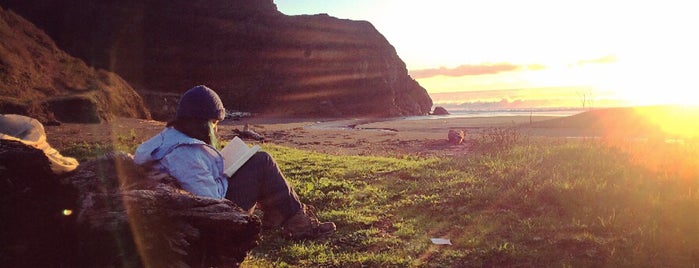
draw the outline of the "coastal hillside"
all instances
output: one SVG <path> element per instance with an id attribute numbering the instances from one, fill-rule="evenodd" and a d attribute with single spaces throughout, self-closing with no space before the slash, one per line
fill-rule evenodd
<path id="1" fill-rule="evenodd" d="M 114 73 L 90 67 L 81 60 L 71 56 L 57 47 L 52 39 L 31 23 L 14 13 L 0 7 L 0 113 L 11 113 L 29 115 L 43 122 L 55 122 L 94 123 L 107 121 L 116 116 L 148 119 L 150 115 L 142 99 L 127 82 Z"/>
<path id="2" fill-rule="evenodd" d="M 86 61 L 90 65 L 118 73 L 143 96 L 155 118 L 165 119 L 170 114 L 174 97 L 194 85 L 206 84 L 219 93 L 228 109 L 283 116 L 382 116 L 421 115 L 429 113 L 432 102 L 425 89 L 409 76 L 404 62 L 399 58 L 394 48 L 369 22 L 338 19 L 325 14 L 297 16 L 288 16 L 279 12 L 272 0 L 152 1 L 116 1 L 0 0 L 0 5 L 15 11 L 45 30 L 67 52 Z"/>
<path id="3" fill-rule="evenodd" d="M 529 127 L 548 129 L 584 129 L 596 135 L 624 137 L 663 138 L 699 138 L 699 127 L 696 123 L 699 119 L 699 108 L 682 106 L 660 105 L 658 106 L 650 106 L 607 108 L 596 109 L 568 117 L 563 117 L 550 120 L 531 123 Z"/>

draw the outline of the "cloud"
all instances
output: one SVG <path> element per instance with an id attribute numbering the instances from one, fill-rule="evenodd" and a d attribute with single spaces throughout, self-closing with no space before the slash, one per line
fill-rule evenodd
<path id="1" fill-rule="evenodd" d="M 595 64 L 604 64 L 616 62 L 617 60 L 616 56 L 612 55 L 609 55 L 594 59 L 582 60 L 578 61 L 577 64 L 578 65 Z"/>
<path id="2" fill-rule="evenodd" d="M 415 79 L 432 77 L 441 75 L 454 77 L 474 75 L 497 74 L 495 73 L 514 71 L 522 69 L 524 67 L 508 63 L 496 63 L 492 64 L 488 63 L 486 64 L 468 65 L 463 65 L 453 68 L 439 67 L 441 68 L 425 69 L 410 71 L 410 75 Z M 530 68 L 535 66 L 526 66 Z"/>
<path id="3" fill-rule="evenodd" d="M 547 69 L 547 66 L 539 64 L 528 64 L 530 65 L 525 65 L 524 67 L 526 70 L 535 71 Z"/>

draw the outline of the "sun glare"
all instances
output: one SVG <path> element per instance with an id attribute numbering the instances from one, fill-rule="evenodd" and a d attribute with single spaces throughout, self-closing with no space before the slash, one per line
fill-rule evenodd
<path id="1" fill-rule="evenodd" d="M 687 92 L 682 86 L 672 83 L 666 83 L 664 84 L 660 81 L 634 81 L 631 77 L 627 80 L 621 80 L 608 84 L 602 85 L 601 88 L 607 89 L 612 91 L 617 99 L 624 101 L 627 105 L 632 106 L 662 105 L 699 106 L 699 98 L 692 96 L 693 94 Z"/>
<path id="2" fill-rule="evenodd" d="M 639 107 L 634 110 L 641 115 L 654 125 L 658 126 L 662 131 L 670 136 L 670 138 L 691 138 L 689 139 L 699 138 L 699 111 L 699 107 L 695 106 L 687 106 L 674 105 L 670 106 L 661 106 Z"/>
<path id="3" fill-rule="evenodd" d="M 585 83 L 596 88 L 598 92 L 610 92 L 609 98 L 615 99 L 628 106 L 669 105 L 699 106 L 699 98 L 694 98 L 691 93 L 699 89 L 699 85 L 688 71 L 692 69 L 691 63 L 676 58 L 682 58 L 678 56 L 673 59 L 664 59 L 652 56 L 643 57 L 631 54 L 613 55 L 613 61 L 596 64 L 585 64 L 572 69 L 579 74 L 578 81 L 570 80 L 572 82 Z"/>

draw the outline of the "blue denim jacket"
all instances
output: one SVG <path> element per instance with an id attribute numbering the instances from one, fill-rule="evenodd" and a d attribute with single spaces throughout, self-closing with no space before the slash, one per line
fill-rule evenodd
<path id="1" fill-rule="evenodd" d="M 192 138 L 174 128 L 168 127 L 158 134 L 146 141 L 137 148 L 134 157 L 135 163 L 141 165 L 148 164 L 161 171 L 166 172 L 178 180 L 182 188 L 198 196 L 217 198 L 224 198 L 228 187 L 228 181 L 226 176 L 223 172 L 223 157 L 216 149 L 200 140 Z"/>

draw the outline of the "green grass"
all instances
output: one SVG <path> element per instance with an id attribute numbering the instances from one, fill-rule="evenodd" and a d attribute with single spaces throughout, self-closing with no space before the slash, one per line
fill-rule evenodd
<path id="1" fill-rule="evenodd" d="M 333 156 L 269 145 L 264 148 L 273 154 L 303 200 L 319 208 L 320 219 L 334 221 L 338 226 L 338 233 L 325 239 L 292 242 L 277 238 L 274 233 L 264 233 L 265 241 L 250 254 L 244 266 L 308 267 L 326 266 L 375 267 L 525 266 L 552 267 L 635 267 L 639 266 L 690 267 L 699 262 L 699 177 L 686 178 L 672 170 L 657 170 L 635 162 L 628 151 L 601 145 L 596 142 L 514 142 L 508 147 L 486 145 L 494 139 L 485 137 L 479 141 L 489 148 L 473 155 L 450 159 L 361 157 Z M 677 151 L 672 157 L 686 159 L 686 150 L 676 150 L 678 145 L 666 144 L 664 148 L 655 148 L 671 153 Z M 453 245 L 447 246 L 430 244 L 431 237 L 449 238 Z"/>
<path id="2" fill-rule="evenodd" d="M 131 129 L 129 133 L 116 136 L 113 142 L 85 142 L 87 141 L 78 142 L 63 146 L 66 148 L 58 148 L 62 155 L 73 157 L 77 159 L 78 161 L 83 162 L 110 152 L 119 151 L 133 153 L 139 144 L 141 140 L 135 130 Z"/>
<path id="3" fill-rule="evenodd" d="M 699 151 L 695 143 L 679 144 L 644 142 L 610 146 L 601 141 L 529 140 L 506 131 L 493 131 L 476 140 L 476 153 L 451 158 L 343 156 L 328 155 L 268 144 L 262 147 L 273 155 L 303 201 L 317 207 L 320 220 L 333 221 L 338 225 L 337 233 L 321 239 L 300 241 L 286 241 L 274 230 L 263 232 L 263 242 L 248 255 L 243 267 L 553 267 L 694 267 L 699 263 Z M 429 238 L 448 238 L 454 245 L 433 245 Z"/>

